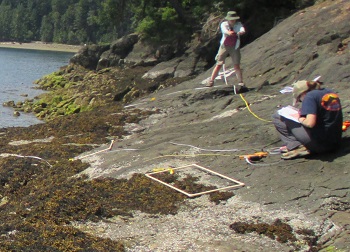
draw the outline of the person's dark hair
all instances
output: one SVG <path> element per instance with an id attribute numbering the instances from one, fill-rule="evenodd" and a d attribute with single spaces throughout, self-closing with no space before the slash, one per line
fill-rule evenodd
<path id="1" fill-rule="evenodd" d="M 322 86 L 323 82 L 317 81 L 307 81 L 308 90 L 306 91 L 309 91 L 317 89 L 321 89 L 321 84 Z"/>

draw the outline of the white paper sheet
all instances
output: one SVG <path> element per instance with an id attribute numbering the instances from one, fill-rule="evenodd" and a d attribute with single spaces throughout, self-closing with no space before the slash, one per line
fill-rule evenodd
<path id="1" fill-rule="evenodd" d="M 278 109 L 278 114 L 286 118 L 296 122 L 299 123 L 298 118 L 300 117 L 298 109 L 292 106 L 286 106 L 288 107 L 284 107 L 279 110 Z"/>

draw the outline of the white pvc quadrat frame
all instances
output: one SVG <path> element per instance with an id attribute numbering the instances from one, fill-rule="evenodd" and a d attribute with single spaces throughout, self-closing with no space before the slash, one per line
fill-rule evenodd
<path id="1" fill-rule="evenodd" d="M 222 190 L 226 190 L 245 186 L 245 184 L 244 183 L 226 176 L 216 172 L 209 169 L 196 164 L 192 164 L 188 165 L 164 170 L 145 174 L 148 177 L 156 181 L 173 189 L 184 194 L 189 197 L 193 197 L 211 193 L 214 192 Z M 229 186 L 201 192 L 192 194 L 178 188 L 171 185 L 152 176 L 154 174 L 169 172 L 169 170 L 173 170 L 173 171 L 191 167 L 191 166 L 195 167 L 207 172 L 228 180 L 235 183 L 234 185 Z"/>

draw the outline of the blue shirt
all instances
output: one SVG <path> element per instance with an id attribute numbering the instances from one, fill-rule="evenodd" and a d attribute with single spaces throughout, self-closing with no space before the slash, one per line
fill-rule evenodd
<path id="1" fill-rule="evenodd" d="M 328 147 L 335 147 L 340 143 L 342 135 L 342 124 L 343 122 L 342 109 L 340 101 L 339 96 L 329 89 L 321 89 L 317 90 L 314 90 L 307 92 L 303 100 L 302 105 L 300 112 L 300 115 L 305 117 L 309 114 L 313 114 L 316 115 L 316 124 L 310 131 L 312 138 L 316 138 L 320 144 L 325 145 L 331 145 Z"/>

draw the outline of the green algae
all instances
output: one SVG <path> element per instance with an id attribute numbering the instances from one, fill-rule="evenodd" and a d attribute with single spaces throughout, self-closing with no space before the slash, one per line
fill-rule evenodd
<path id="1" fill-rule="evenodd" d="M 28 101 L 24 104 L 25 108 L 20 106 L 16 109 L 24 111 L 24 110 L 34 112 L 38 118 L 47 121 L 59 116 L 89 111 L 97 107 L 101 107 L 112 104 L 116 102 L 128 103 L 139 97 L 162 88 L 175 85 L 180 82 L 189 79 L 189 77 L 183 78 L 171 78 L 164 81 L 152 80 L 141 78 L 151 67 L 118 68 L 106 68 L 99 71 L 92 71 L 76 65 L 69 65 L 62 68 L 58 71 L 45 76 L 35 82 L 38 88 L 50 91 L 40 95 L 33 101 Z"/>
<path id="2" fill-rule="evenodd" d="M 40 86 L 41 89 L 46 90 L 53 90 L 63 88 L 69 83 L 69 79 L 68 81 L 62 74 L 62 72 L 54 72 L 52 73 L 47 75 L 38 80 L 37 79 L 34 83 Z"/>

